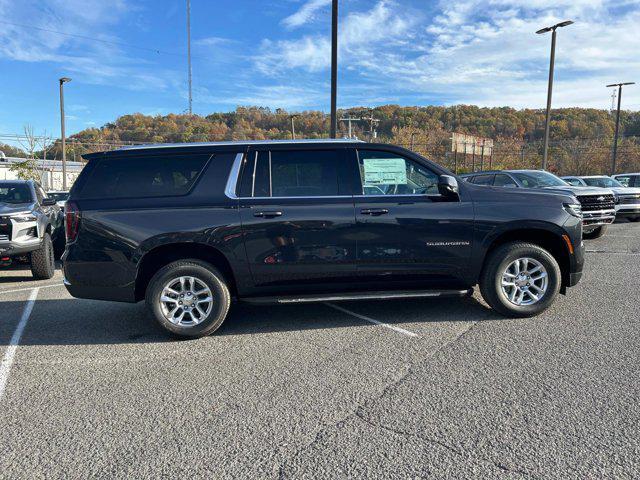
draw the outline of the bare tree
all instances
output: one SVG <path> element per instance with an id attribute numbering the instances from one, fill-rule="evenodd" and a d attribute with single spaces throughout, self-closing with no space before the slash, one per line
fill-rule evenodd
<path id="1" fill-rule="evenodd" d="M 32 179 L 39 180 L 41 176 L 38 171 L 37 167 L 37 163 L 35 159 L 35 153 L 39 145 L 39 141 L 33 131 L 33 127 L 28 124 L 24 126 L 24 136 L 20 139 L 18 141 L 27 154 L 27 158 L 23 161 L 15 162 L 10 166 L 10 170 L 16 173 L 17 177 L 21 179 Z"/>

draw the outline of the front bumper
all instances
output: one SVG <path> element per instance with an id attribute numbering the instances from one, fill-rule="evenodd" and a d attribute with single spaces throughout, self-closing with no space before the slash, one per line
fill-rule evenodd
<path id="1" fill-rule="evenodd" d="M 569 282 L 567 286 L 572 287 L 578 284 L 580 281 L 582 277 L 583 271 L 578 271 L 580 272 L 574 272 L 570 273 L 569 278 Z"/>
<path id="2" fill-rule="evenodd" d="M 13 256 L 22 255 L 37 250 L 41 247 L 41 241 L 39 238 L 35 238 L 35 239 L 27 241 L 21 242 L 0 242 L 0 255 L 7 256 Z"/>
<path id="3" fill-rule="evenodd" d="M 582 211 L 583 219 L 583 227 L 588 231 L 601 226 L 610 224 L 614 222 L 616 217 L 616 209 L 606 209 L 608 210 L 588 211 Z"/>
<path id="4" fill-rule="evenodd" d="M 636 216 L 640 215 L 640 204 L 620 204 L 616 206 L 616 217 L 619 218 L 627 216 Z"/>

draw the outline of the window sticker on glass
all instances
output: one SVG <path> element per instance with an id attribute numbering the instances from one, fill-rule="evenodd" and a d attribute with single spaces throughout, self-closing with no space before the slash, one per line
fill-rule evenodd
<path id="1" fill-rule="evenodd" d="M 401 158 L 367 159 L 363 159 L 364 175 L 364 186 L 383 185 L 407 185 L 407 172 L 405 160 Z"/>

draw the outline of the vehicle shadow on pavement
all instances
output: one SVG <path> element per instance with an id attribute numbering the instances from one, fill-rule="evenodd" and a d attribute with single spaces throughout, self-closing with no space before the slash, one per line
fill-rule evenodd
<path id="1" fill-rule="evenodd" d="M 280 305 L 269 307 L 239 303 L 233 307 L 227 320 L 215 335 L 244 335 L 303 330 L 354 327 L 376 327 L 373 324 L 344 312 L 337 311 L 324 304 L 290 305 Z M 408 324 L 424 323 L 485 321 L 505 319 L 471 296 L 471 298 L 407 299 L 334 303 L 353 312 L 392 325 L 401 325 L 407 328 Z"/>
<path id="2" fill-rule="evenodd" d="M 144 303 L 131 304 L 72 299 L 44 299 L 37 300 L 19 345 L 62 345 L 105 344 L 161 343 L 183 340 L 167 334 L 147 313 Z M 262 334 L 281 332 L 355 327 L 372 328 L 373 324 L 350 315 L 333 309 L 323 304 L 258 306 L 236 302 L 232 307 L 224 324 L 212 337 L 222 336 Z M 457 299 L 423 299 L 341 303 L 340 305 L 362 315 L 373 316 L 377 321 L 392 324 L 498 320 L 503 318 L 473 298 Z M 24 306 L 24 301 L 0 301 L 0 311 L 13 313 L 0 316 L 0 345 L 8 345 Z"/>
<path id="3" fill-rule="evenodd" d="M 35 281 L 32 275 L 30 265 L 21 263 L 16 263 L 0 269 L 0 284 Z M 56 271 L 61 270 L 61 263 L 56 260 Z"/>

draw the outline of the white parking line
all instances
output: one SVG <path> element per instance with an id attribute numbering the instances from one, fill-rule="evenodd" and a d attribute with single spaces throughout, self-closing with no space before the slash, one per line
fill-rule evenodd
<path id="1" fill-rule="evenodd" d="M 8 290 L 1 290 L 0 288 L 0 294 L 10 293 L 14 293 L 24 291 L 30 291 L 36 288 L 40 289 L 47 288 L 62 286 L 64 285 L 64 283 L 61 283 L 57 284 L 47 285 L 35 287 L 27 287 L 18 289 Z"/>
<path id="2" fill-rule="evenodd" d="M 20 320 L 11 338 L 4 356 L 0 365 L 0 399 L 2 398 L 14 359 L 17 348 L 25 327 L 32 311 L 37 296 L 40 288 L 38 287 L 32 289 L 32 291 L 25 306 Z"/>
<path id="3" fill-rule="evenodd" d="M 335 309 L 353 316 L 360 319 L 374 324 L 379 325 L 405 335 L 412 337 L 417 337 L 419 336 L 415 333 L 393 325 L 385 323 L 363 315 L 356 313 L 334 304 L 330 303 L 325 303 L 325 305 Z"/>

